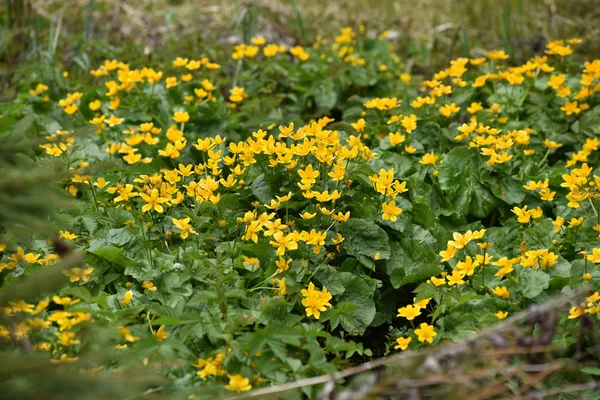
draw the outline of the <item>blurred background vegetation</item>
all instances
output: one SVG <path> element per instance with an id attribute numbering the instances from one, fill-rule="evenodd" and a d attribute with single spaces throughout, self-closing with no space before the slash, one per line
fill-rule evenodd
<path id="1" fill-rule="evenodd" d="M 98 59 L 119 57 L 146 62 L 182 55 L 207 54 L 215 57 L 219 51 L 228 53 L 228 47 L 259 33 L 272 41 L 290 44 L 310 45 L 317 33 L 327 37 L 335 34 L 342 27 L 364 25 L 368 33 L 376 35 L 388 29 L 392 42 L 402 56 L 411 62 L 414 71 L 428 73 L 439 68 L 451 58 L 476 54 L 484 49 L 502 48 L 511 54 L 516 62 L 541 51 L 546 40 L 577 36 L 585 40 L 580 50 L 583 57 L 600 54 L 600 41 L 595 40 L 600 34 L 600 5 L 598 0 L 421 0 L 417 2 L 408 0 L 233 0 L 5 0 L 0 9 L 0 75 L 2 98 L 9 99 L 12 92 L 10 88 L 19 65 L 44 61 L 89 69 Z"/>

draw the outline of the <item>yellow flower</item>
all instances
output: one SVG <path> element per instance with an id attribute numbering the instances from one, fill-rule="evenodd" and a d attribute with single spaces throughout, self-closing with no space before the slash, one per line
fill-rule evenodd
<path id="1" fill-rule="evenodd" d="M 319 319 L 321 311 L 325 311 L 327 307 L 332 307 L 329 301 L 332 297 L 325 287 L 323 287 L 322 291 L 315 290 L 315 285 L 311 282 L 308 287 L 308 289 L 302 289 L 301 293 L 304 298 L 302 301 L 302 304 L 305 308 L 307 317 L 313 316 L 317 319 Z"/>
<path id="2" fill-rule="evenodd" d="M 582 111 L 580 107 L 578 107 L 578 102 L 576 101 L 572 102 L 568 101 L 561 107 L 561 111 L 565 112 L 568 116 L 572 115 L 573 114 L 578 114 Z"/>
<path id="3" fill-rule="evenodd" d="M 508 299 L 510 296 L 510 294 L 506 287 L 502 286 L 504 287 L 497 287 L 494 289 L 492 291 L 493 294 L 500 297 L 504 299 Z"/>
<path id="4" fill-rule="evenodd" d="M 120 333 L 124 338 L 127 341 L 132 343 L 137 341 L 138 339 L 139 341 L 139 337 L 132 335 L 131 331 L 128 327 L 124 326 L 122 326 L 118 328 Z"/>
<path id="5" fill-rule="evenodd" d="M 389 139 L 392 146 L 397 146 L 397 145 L 402 143 L 406 140 L 406 136 L 401 134 L 398 132 L 394 133 L 390 133 L 389 135 Z"/>
<path id="6" fill-rule="evenodd" d="M 69 115 L 71 115 L 78 111 L 78 106 L 75 104 L 70 104 L 64 108 L 64 112 Z"/>
<path id="7" fill-rule="evenodd" d="M 79 359 L 76 357 L 71 358 L 67 356 L 68 355 L 63 353 L 60 357 L 59 359 L 51 359 L 50 362 L 54 364 L 64 363 L 69 362 L 73 362 Z"/>
<path id="8" fill-rule="evenodd" d="M 274 278 L 273 280 L 272 278 L 272 283 L 279 286 L 276 289 L 279 296 L 282 296 L 286 294 L 286 279 L 284 278 L 280 279 Z"/>
<path id="9" fill-rule="evenodd" d="M 142 212 L 146 212 L 153 209 L 161 214 L 165 209 L 160 205 L 170 200 L 164 197 L 161 197 L 157 189 L 153 188 L 150 195 L 144 194 L 146 193 L 140 192 L 139 194 L 146 203 L 142 208 Z"/>
<path id="10" fill-rule="evenodd" d="M 77 282 L 80 280 L 87 282 L 90 280 L 89 274 L 93 273 L 94 268 L 81 269 L 83 268 L 72 268 L 68 270 L 64 270 L 63 273 L 67 276 L 69 277 L 71 282 Z"/>
<path id="11" fill-rule="evenodd" d="M 149 281 L 144 281 L 142 284 L 142 288 L 152 291 L 156 291 L 157 289 L 153 282 Z"/>
<path id="12" fill-rule="evenodd" d="M 69 231 L 60 230 L 59 233 L 59 238 L 67 240 L 71 240 L 71 241 L 77 238 L 78 237 L 76 234 L 68 232 Z"/>
<path id="13" fill-rule="evenodd" d="M 173 67 L 183 67 L 187 65 L 189 61 L 189 59 L 180 57 L 177 57 L 173 62 Z"/>
<path id="14" fill-rule="evenodd" d="M 99 99 L 94 101 L 90 102 L 88 105 L 91 111 L 96 111 L 100 108 L 102 104 Z"/>
<path id="15" fill-rule="evenodd" d="M 170 336 L 170 333 L 164 331 L 165 327 L 165 325 L 161 325 L 157 330 L 153 332 L 153 335 L 160 341 L 162 341 Z"/>
<path id="16" fill-rule="evenodd" d="M 190 120 L 190 116 L 187 112 L 183 111 L 185 112 L 175 112 L 173 118 L 174 121 L 178 123 L 185 123 L 189 121 Z"/>
<path id="17" fill-rule="evenodd" d="M 424 309 L 428 304 L 431 300 L 433 298 L 427 298 L 423 299 L 418 302 L 416 302 L 416 298 L 413 298 L 414 303 L 415 301 L 414 306 L 421 309 Z"/>
<path id="18" fill-rule="evenodd" d="M 293 260 L 289 259 L 287 260 L 282 257 L 278 257 L 280 258 L 275 262 L 278 270 L 278 273 L 282 273 L 289 269 L 289 266 L 292 261 Z"/>
<path id="19" fill-rule="evenodd" d="M 283 256 L 286 250 L 296 250 L 298 247 L 297 241 L 294 238 L 294 234 L 291 233 L 286 235 L 283 232 L 279 231 L 273 234 L 273 239 L 275 240 L 268 242 L 277 250 L 276 252 L 277 256 Z"/>
<path id="20" fill-rule="evenodd" d="M 108 120 L 106 120 L 106 122 L 107 124 L 112 127 L 120 124 L 123 122 L 123 118 L 120 118 L 116 117 L 113 113 Z"/>
<path id="21" fill-rule="evenodd" d="M 556 149 L 561 147 L 563 146 L 559 143 L 546 139 L 544 140 L 544 145 L 550 149 Z"/>
<path id="22" fill-rule="evenodd" d="M 350 211 L 347 211 L 344 215 L 342 212 L 338 212 L 337 214 L 332 215 L 332 217 L 335 221 L 342 222 L 346 222 L 350 217 Z"/>
<path id="23" fill-rule="evenodd" d="M 587 297 L 586 298 L 586 302 L 588 302 L 588 306 L 589 306 L 593 305 L 591 304 L 600 300 L 600 293 L 596 291 L 591 295 Z"/>
<path id="24" fill-rule="evenodd" d="M 457 107 L 455 103 L 451 103 L 440 107 L 440 114 L 445 117 L 448 118 L 454 113 L 460 111 L 460 107 Z"/>
<path id="25" fill-rule="evenodd" d="M 594 263 L 600 263 L 600 248 L 593 248 L 591 254 L 587 254 L 586 257 L 587 260 Z"/>
<path id="26" fill-rule="evenodd" d="M 569 311 L 569 314 L 568 319 L 574 319 L 580 317 L 583 313 L 583 307 L 581 306 L 577 307 L 571 307 Z"/>
<path id="27" fill-rule="evenodd" d="M 82 343 L 81 342 L 75 338 L 75 333 L 73 332 L 57 332 L 56 335 L 58 338 L 58 340 L 61 345 L 66 347 L 78 344 Z"/>
<path id="28" fill-rule="evenodd" d="M 316 213 L 313 213 L 305 212 L 300 215 L 302 219 L 309 220 L 315 217 L 316 215 Z"/>
<path id="29" fill-rule="evenodd" d="M 467 256 L 465 260 L 465 262 L 459 261 L 458 262 L 456 266 L 459 270 L 463 271 L 466 275 L 471 276 L 472 276 L 476 268 L 479 264 L 479 262 L 475 260 L 475 261 L 470 257 L 472 256 Z"/>
<path id="30" fill-rule="evenodd" d="M 522 208 L 520 208 L 515 206 L 511 211 L 515 214 L 516 214 L 518 218 L 518 222 L 523 223 L 529 223 L 530 221 L 531 215 L 529 211 L 527 211 L 527 205 L 526 205 Z"/>
<path id="31" fill-rule="evenodd" d="M 577 218 L 573 217 L 574 218 L 570 218 L 572 219 L 568 221 L 569 227 L 576 227 L 582 224 L 583 222 L 583 217 Z"/>
<path id="32" fill-rule="evenodd" d="M 409 134 L 417 128 L 417 118 L 415 114 L 411 114 L 410 116 L 406 116 L 402 117 L 401 124 Z"/>
<path id="33" fill-rule="evenodd" d="M 342 243 L 345 239 L 340 233 L 337 233 L 335 238 L 332 239 L 332 241 L 334 244 L 338 244 Z"/>
<path id="34" fill-rule="evenodd" d="M 230 95 L 229 100 L 233 102 L 234 103 L 239 103 L 243 101 L 244 99 L 248 97 L 248 94 L 246 93 L 244 88 L 238 87 L 237 86 L 230 89 Z"/>
<path id="35" fill-rule="evenodd" d="M 460 270 L 457 268 L 452 271 L 452 274 L 447 276 L 446 278 L 449 286 L 460 285 L 465 283 L 464 278 L 466 274 L 465 271 Z"/>
<path id="36" fill-rule="evenodd" d="M 309 59 L 309 54 L 300 46 L 295 46 L 290 49 L 290 53 L 302 61 L 305 61 Z"/>
<path id="37" fill-rule="evenodd" d="M 74 300 L 70 297 L 65 297 L 61 298 L 58 296 L 53 296 L 52 301 L 57 304 L 62 305 L 70 305 L 75 304 L 79 302 L 79 300 Z"/>
<path id="38" fill-rule="evenodd" d="M 552 75 L 549 80 L 548 85 L 549 86 L 554 89 L 558 89 L 565 81 L 565 75 L 561 74 L 557 74 L 559 75 Z"/>
<path id="39" fill-rule="evenodd" d="M 421 309 L 418 307 L 411 305 L 407 305 L 407 306 L 399 308 L 398 311 L 397 317 L 401 317 L 405 318 L 410 321 L 422 314 L 421 313 Z"/>
<path id="40" fill-rule="evenodd" d="M 412 339 L 412 337 L 408 336 L 410 337 L 400 337 L 396 339 L 397 345 L 393 348 L 395 349 L 407 350 L 408 346 Z"/>
<path id="41" fill-rule="evenodd" d="M 492 60 L 502 60 L 507 59 L 510 57 L 502 50 L 491 50 L 493 51 L 489 51 L 486 53 L 488 57 Z"/>
<path id="42" fill-rule="evenodd" d="M 420 164 L 427 165 L 435 165 L 439 157 L 432 152 L 425 154 L 419 162 Z"/>
<path id="43" fill-rule="evenodd" d="M 103 178 L 102 177 L 98 177 L 93 185 L 93 186 L 97 186 L 99 189 L 103 189 L 105 187 L 110 183 Z"/>
<path id="44" fill-rule="evenodd" d="M 35 315 L 39 314 L 45 310 L 48 306 L 50 302 L 50 298 L 48 296 L 47 298 L 43 300 L 38 303 L 33 311 L 30 312 L 34 315 Z"/>
<path id="45" fill-rule="evenodd" d="M 385 220 L 389 220 L 393 222 L 397 220 L 397 215 L 398 215 L 402 214 L 403 210 L 401 208 L 397 207 L 395 201 L 391 201 L 388 203 L 383 203 L 382 206 L 383 212 L 382 219 Z"/>
<path id="46" fill-rule="evenodd" d="M 265 38 L 262 36 L 256 36 L 251 39 L 252 44 L 258 46 L 264 45 L 266 42 Z"/>
<path id="47" fill-rule="evenodd" d="M 34 309 L 33 305 L 28 303 L 23 300 L 17 300 L 19 301 L 9 302 L 9 304 L 12 308 L 12 312 L 20 312 L 33 313 Z"/>
<path id="48" fill-rule="evenodd" d="M 435 331 L 433 326 L 426 323 L 421 323 L 419 328 L 415 329 L 414 333 L 416 334 L 419 341 L 421 342 L 425 342 L 432 343 L 434 337 L 438 335 Z"/>
<path id="49" fill-rule="evenodd" d="M 177 77 L 167 77 L 165 81 L 166 87 L 167 89 L 177 86 L 178 82 Z"/>
<path id="50" fill-rule="evenodd" d="M 308 165 L 304 170 L 300 169 L 298 170 L 298 174 L 299 174 L 301 178 L 301 182 L 304 184 L 313 184 L 316 182 L 316 178 L 319 177 L 320 173 L 319 171 L 313 169 L 312 165 Z"/>
<path id="51" fill-rule="evenodd" d="M 468 112 L 471 114 L 475 114 L 483 109 L 482 103 L 478 102 L 472 102 L 470 106 L 467 108 L 467 112 Z"/>
<path id="52" fill-rule="evenodd" d="M 500 310 L 494 314 L 497 318 L 501 320 L 506 318 L 508 316 L 508 312 L 502 311 Z"/>
<path id="53" fill-rule="evenodd" d="M 172 221 L 174 225 L 177 229 L 181 231 L 179 236 L 183 239 L 186 239 L 189 235 L 190 233 L 198 235 L 197 234 L 197 233 L 189 223 L 190 222 L 190 218 L 188 216 L 187 218 L 179 219 L 172 218 Z"/>
<path id="54" fill-rule="evenodd" d="M 133 292 L 130 290 L 128 290 L 125 294 L 120 300 L 120 302 L 124 305 L 129 305 L 133 297 Z"/>
<path id="55" fill-rule="evenodd" d="M 252 389 L 252 385 L 249 383 L 249 379 L 240 374 L 229 375 L 229 384 L 225 386 L 226 390 L 241 392 L 248 391 Z"/>
<path id="56" fill-rule="evenodd" d="M 364 119 L 362 118 L 355 123 L 351 123 L 351 126 L 357 131 L 355 132 L 361 133 L 363 132 L 366 125 L 366 123 Z"/>

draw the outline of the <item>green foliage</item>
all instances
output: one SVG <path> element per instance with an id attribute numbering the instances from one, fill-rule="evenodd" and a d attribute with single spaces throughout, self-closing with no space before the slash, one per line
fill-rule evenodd
<path id="1" fill-rule="evenodd" d="M 335 372 L 399 349 L 417 351 L 440 342 L 465 340 L 513 313 L 589 284 L 599 288 L 600 179 L 592 171 L 598 160 L 599 61 L 580 65 L 568 56 L 578 41 L 548 43 L 548 58 L 535 58 L 520 66 L 509 66 L 505 52 L 492 51 L 479 58 L 458 58 L 432 78 L 413 75 L 384 39 L 345 29 L 332 41 L 320 38 L 310 47 L 288 47 L 256 37 L 257 9 L 248 6 L 239 22 L 245 41 L 225 57 L 213 52 L 197 59 L 177 58 L 143 65 L 108 59 L 99 66 L 78 60 L 92 75 L 67 77 L 58 66 L 46 65 L 26 76 L 13 103 L 1 105 L 0 248 L 1 305 L 0 340 L 7 356 L 21 355 L 45 366 L 32 382 L 74 371 L 94 371 L 81 382 L 95 382 L 149 370 L 122 395 L 160 392 L 167 396 L 210 398 Z M 577 319 L 596 325 L 600 298 L 594 294 L 557 321 L 563 344 L 575 345 Z M 12 397 L 32 398 L 35 391 L 8 373 Z M 303 17 L 296 4 L 298 35 L 305 36 Z M 117 382 L 102 394 L 121 397 Z M 55 60 L 56 32 L 46 55 Z M 304 396 L 316 398 L 316 389 L 305 389 Z M 76 384 L 64 389 L 77 396 Z"/>

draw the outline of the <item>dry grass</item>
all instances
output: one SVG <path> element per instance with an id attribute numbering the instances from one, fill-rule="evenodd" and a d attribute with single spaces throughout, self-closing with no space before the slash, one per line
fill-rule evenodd
<path id="1" fill-rule="evenodd" d="M 438 68 L 452 58 L 476 53 L 481 50 L 498 47 L 506 49 L 519 61 L 539 51 L 546 40 L 577 36 L 587 40 L 579 51 L 591 56 L 600 54 L 600 43 L 594 39 L 600 35 L 600 29 L 596 23 L 600 17 L 600 5 L 597 0 L 422 0 L 417 3 L 410 0 L 272 0 L 11 0 L 12 4 L 22 3 L 30 5 L 26 21 L 42 19 L 47 29 L 62 16 L 61 45 L 69 46 L 78 37 L 120 47 L 124 45 L 142 45 L 147 53 L 168 54 L 194 54 L 208 48 L 215 48 L 215 43 L 235 43 L 241 41 L 250 34 L 261 34 L 271 40 L 291 44 L 309 44 L 317 33 L 332 36 L 342 27 L 364 25 L 369 33 L 376 34 L 388 29 L 403 55 L 428 68 Z M 43 27 L 36 30 L 43 35 Z M 28 30 L 27 23 L 20 23 Z"/>

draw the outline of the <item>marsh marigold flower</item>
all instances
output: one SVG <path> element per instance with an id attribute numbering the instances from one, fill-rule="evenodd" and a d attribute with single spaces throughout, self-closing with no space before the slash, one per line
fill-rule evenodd
<path id="1" fill-rule="evenodd" d="M 302 305 L 306 308 L 306 313 L 307 317 L 313 316 L 318 320 L 321 312 L 326 310 L 327 307 L 333 307 L 328 301 L 332 299 L 332 295 L 328 293 L 325 287 L 320 291 L 315 289 L 315 285 L 311 282 L 308 287 L 308 289 L 302 289 L 301 293 L 304 298 L 302 301 Z"/>
<path id="2" fill-rule="evenodd" d="M 395 201 L 391 201 L 388 203 L 383 203 L 382 206 L 383 213 L 382 218 L 384 220 L 389 220 L 393 222 L 397 221 L 397 215 L 398 215 L 402 214 L 403 210 L 401 208 L 397 207 Z"/>
<path id="3" fill-rule="evenodd" d="M 232 391 L 242 392 L 251 390 L 252 386 L 249 382 L 249 379 L 240 374 L 229 375 L 229 384 L 225 386 L 226 389 Z"/>
<path id="4" fill-rule="evenodd" d="M 173 120 L 178 123 L 185 123 L 189 121 L 190 120 L 190 116 L 187 112 L 183 111 L 185 112 L 175 112 L 173 116 Z"/>
<path id="5" fill-rule="evenodd" d="M 410 337 L 400 337 L 396 339 L 397 345 L 393 348 L 395 349 L 407 350 L 408 346 L 412 339 L 412 337 L 408 336 Z"/>
<path id="6" fill-rule="evenodd" d="M 397 317 L 401 317 L 405 318 L 410 321 L 417 317 L 417 316 L 421 315 L 421 309 L 418 307 L 411 305 L 407 305 L 407 306 L 399 308 L 398 311 Z"/>
<path id="7" fill-rule="evenodd" d="M 416 334 L 419 341 L 421 342 L 425 342 L 432 343 L 434 338 L 437 334 L 435 331 L 433 326 L 426 323 L 421 323 L 419 327 L 420 328 L 415 329 L 414 333 Z"/>
<path id="8" fill-rule="evenodd" d="M 71 268 L 71 269 L 63 271 L 64 274 L 69 277 L 71 282 L 77 282 L 81 280 L 84 282 L 88 282 L 90 279 L 89 275 L 93 272 L 94 268 L 85 268 L 87 269 L 79 268 Z"/>

